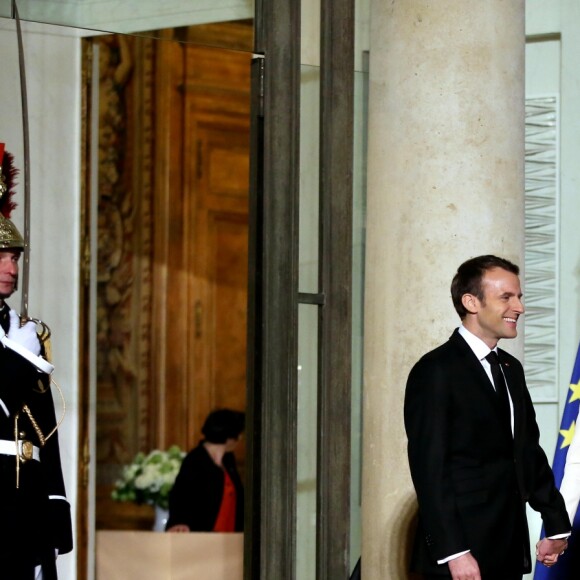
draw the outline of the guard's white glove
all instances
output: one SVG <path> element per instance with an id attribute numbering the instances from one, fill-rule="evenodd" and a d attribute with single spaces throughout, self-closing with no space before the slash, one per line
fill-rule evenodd
<path id="1" fill-rule="evenodd" d="M 41 351 L 41 345 L 36 330 L 36 323 L 32 321 L 28 321 L 22 326 L 20 326 L 20 318 L 16 311 L 11 309 L 9 313 L 10 323 L 9 330 L 7 336 L 9 339 L 25 348 L 38 357 Z"/>

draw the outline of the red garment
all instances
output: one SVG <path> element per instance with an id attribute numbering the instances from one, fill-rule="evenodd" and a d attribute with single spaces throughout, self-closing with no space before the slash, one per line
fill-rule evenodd
<path id="1" fill-rule="evenodd" d="M 235 532 L 236 508 L 236 489 L 229 475 L 225 469 L 224 472 L 224 489 L 220 508 L 213 529 L 214 532 Z"/>

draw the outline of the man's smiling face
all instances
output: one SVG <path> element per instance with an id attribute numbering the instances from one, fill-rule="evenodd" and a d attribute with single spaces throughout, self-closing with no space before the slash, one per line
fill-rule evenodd
<path id="1" fill-rule="evenodd" d="M 524 313 L 524 308 L 521 300 L 522 295 L 519 277 L 515 274 L 501 268 L 494 268 L 485 272 L 482 281 L 483 299 L 480 300 L 473 296 L 474 312 L 467 324 L 468 329 L 485 342 L 490 348 L 494 348 L 500 338 L 515 338 L 517 334 L 517 322 L 520 315 Z"/>

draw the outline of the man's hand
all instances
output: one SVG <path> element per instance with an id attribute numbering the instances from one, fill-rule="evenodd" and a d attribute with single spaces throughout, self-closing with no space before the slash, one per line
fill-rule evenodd
<path id="1" fill-rule="evenodd" d="M 470 552 L 447 562 L 452 576 L 453 580 L 481 580 L 480 570 L 477 562 Z"/>
<path id="2" fill-rule="evenodd" d="M 37 356 L 40 354 L 41 348 L 37 333 L 36 332 L 36 323 L 32 321 L 28 321 L 22 327 L 20 324 L 20 318 L 16 311 L 12 309 L 9 311 L 10 323 L 9 330 L 7 336 L 9 339 L 22 346 Z"/>
<path id="3" fill-rule="evenodd" d="M 190 532 L 190 527 L 185 524 L 177 524 L 165 530 L 168 532 L 175 533 L 183 533 Z"/>
<path id="4" fill-rule="evenodd" d="M 562 555 L 567 547 L 568 543 L 566 538 L 562 539 L 551 539 L 545 538 L 536 543 L 536 552 L 537 560 L 547 567 L 550 567 L 556 563 L 560 555 Z"/>

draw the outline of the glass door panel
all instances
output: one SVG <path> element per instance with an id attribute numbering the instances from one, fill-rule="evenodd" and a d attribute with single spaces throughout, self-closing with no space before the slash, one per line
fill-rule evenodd
<path id="1" fill-rule="evenodd" d="M 317 293 L 319 285 L 319 155 L 320 141 L 319 137 L 320 107 L 320 67 L 302 65 L 301 70 L 300 141 L 300 179 L 299 214 L 299 292 L 308 293 Z"/>
<path id="2" fill-rule="evenodd" d="M 296 502 L 297 507 L 296 570 L 296 578 L 303 580 L 316 580 L 316 499 L 317 477 L 317 393 L 318 371 L 318 307 L 314 305 L 299 305 L 298 336 L 298 401 L 297 434 L 298 440 Z"/>
<path id="3" fill-rule="evenodd" d="M 317 461 L 318 401 L 319 378 L 318 357 L 321 348 L 332 349 L 332 344 L 319 345 L 319 305 L 305 302 L 318 300 L 320 260 L 325 260 L 325 255 L 319 255 L 319 158 L 320 135 L 319 118 L 320 68 L 312 66 L 301 66 L 301 129 L 299 235 L 299 289 L 301 293 L 299 309 L 298 338 L 298 381 L 297 526 L 296 561 L 297 578 L 301 580 L 314 580 L 316 576 Z M 353 184 L 352 218 L 353 228 L 352 256 L 353 265 L 352 288 L 352 361 L 351 466 L 350 557 L 351 570 L 360 556 L 361 527 L 360 514 L 361 505 L 362 399 L 363 308 L 366 199 L 366 171 L 367 95 L 368 73 L 359 71 L 355 73 Z"/>
<path id="4" fill-rule="evenodd" d="M 361 506 L 362 494 L 361 490 L 362 464 L 362 420 L 363 361 L 364 317 L 363 305 L 364 297 L 366 198 L 366 152 L 367 132 L 368 72 L 355 72 L 354 124 L 353 209 L 353 251 L 352 318 L 352 403 L 351 426 L 351 518 L 350 549 L 351 571 L 361 553 Z"/>

